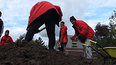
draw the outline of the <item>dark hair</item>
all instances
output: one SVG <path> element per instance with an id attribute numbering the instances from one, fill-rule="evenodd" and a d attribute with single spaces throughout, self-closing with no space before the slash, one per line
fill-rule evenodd
<path id="1" fill-rule="evenodd" d="M 70 21 L 75 20 L 76 21 L 75 17 L 73 16 L 71 16 L 70 19 Z"/>
<path id="2" fill-rule="evenodd" d="M 0 18 L 2 14 L 2 13 L 0 10 Z"/>
<path id="3" fill-rule="evenodd" d="M 63 21 L 61 23 L 65 24 Z"/>
<path id="4" fill-rule="evenodd" d="M 5 33 L 8 32 L 9 34 L 9 30 L 6 30 Z"/>

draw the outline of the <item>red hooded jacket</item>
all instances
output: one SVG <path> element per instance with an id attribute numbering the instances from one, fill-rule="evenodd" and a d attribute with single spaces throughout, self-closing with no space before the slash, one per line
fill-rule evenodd
<path id="1" fill-rule="evenodd" d="M 40 2 L 39 2 L 32 7 L 29 18 L 28 25 L 28 26 L 38 17 L 46 12 L 50 9 L 55 9 L 59 16 L 60 16 L 60 20 L 59 18 L 60 22 L 62 18 L 62 12 L 59 6 L 55 5 L 52 4 L 46 1 L 42 1 Z"/>
<path id="2" fill-rule="evenodd" d="M 61 31 L 60 35 L 61 33 L 60 39 L 60 43 L 67 43 L 68 42 L 67 35 L 67 26 L 63 26 L 62 28 L 61 26 Z"/>
<path id="3" fill-rule="evenodd" d="M 92 40 L 94 35 L 94 31 L 88 24 L 81 20 L 76 20 L 76 27 L 80 34 L 80 36 L 84 36 Z M 76 32 L 75 35 L 73 37 L 77 36 L 76 35 Z"/>
<path id="4" fill-rule="evenodd" d="M 5 37 L 7 36 L 3 36 L 1 39 L 1 41 L 0 45 L 4 45 L 3 44 L 5 45 L 9 43 L 13 43 L 13 39 L 9 36 Z"/>

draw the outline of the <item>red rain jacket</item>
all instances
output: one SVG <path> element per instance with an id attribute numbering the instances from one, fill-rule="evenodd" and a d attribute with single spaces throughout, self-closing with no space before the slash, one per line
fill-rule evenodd
<path id="1" fill-rule="evenodd" d="M 28 25 L 28 26 L 38 17 L 46 12 L 50 9 L 55 9 L 60 17 L 59 21 L 61 21 L 62 17 L 62 12 L 59 6 L 55 5 L 52 4 L 46 1 L 42 1 L 40 2 L 39 2 L 32 7 L 29 18 Z"/>
<path id="2" fill-rule="evenodd" d="M 67 43 L 68 42 L 67 35 L 67 26 L 63 26 L 62 28 L 61 26 L 61 32 L 60 43 Z"/>
<path id="3" fill-rule="evenodd" d="M 1 42 L 0 45 L 4 45 L 3 44 L 5 45 L 9 43 L 13 43 L 13 39 L 9 36 L 8 37 L 4 36 L 1 38 Z"/>
<path id="4" fill-rule="evenodd" d="M 84 36 L 92 40 L 94 35 L 94 31 L 88 24 L 81 20 L 76 20 L 76 27 L 80 34 L 80 36 Z M 75 35 L 73 37 L 77 36 L 76 35 L 76 32 Z"/>

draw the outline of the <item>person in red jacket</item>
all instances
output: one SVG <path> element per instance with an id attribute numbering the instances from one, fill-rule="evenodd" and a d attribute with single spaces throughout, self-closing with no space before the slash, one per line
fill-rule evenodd
<path id="1" fill-rule="evenodd" d="M 86 44 L 91 45 L 91 42 L 89 40 L 91 39 L 92 40 L 94 35 L 94 31 L 88 24 L 81 20 L 76 20 L 74 16 L 70 17 L 70 20 L 73 25 L 74 31 L 75 29 L 75 33 L 73 37 L 71 37 L 71 39 L 78 38 L 80 42 L 81 43 L 82 43 Z M 88 59 L 92 59 L 92 52 L 90 47 L 87 47 L 83 46 L 84 48 L 84 56 Z"/>
<path id="2" fill-rule="evenodd" d="M 61 48 L 58 49 L 63 52 L 65 51 L 65 49 L 66 45 L 68 41 L 67 34 L 67 26 L 64 25 L 66 24 L 62 21 L 60 24 L 61 28 L 60 29 L 60 34 L 59 41 L 61 45 Z"/>
<path id="3" fill-rule="evenodd" d="M 39 2 L 32 7 L 30 14 L 28 23 L 26 36 L 25 39 L 27 42 L 31 41 L 35 33 L 37 33 L 41 31 L 37 28 L 40 28 L 44 23 L 45 25 L 45 26 L 49 40 L 49 46 L 48 44 L 49 49 L 54 49 L 55 41 L 55 25 L 56 23 L 59 27 L 59 22 L 61 21 L 62 17 L 62 12 L 59 6 L 55 5 L 54 5 L 51 3 L 46 1 L 43 1 Z"/>
<path id="4" fill-rule="evenodd" d="M 9 30 L 7 30 L 6 29 L 5 34 L 1 39 L 1 41 L 0 45 L 4 45 L 3 44 L 5 45 L 11 43 L 13 43 L 13 39 L 12 39 L 10 35 L 9 37 Z"/>

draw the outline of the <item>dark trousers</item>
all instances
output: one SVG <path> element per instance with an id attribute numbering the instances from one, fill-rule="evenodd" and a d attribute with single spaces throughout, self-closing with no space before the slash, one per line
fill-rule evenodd
<path id="1" fill-rule="evenodd" d="M 61 48 L 58 49 L 63 52 L 65 51 L 66 43 L 61 43 Z"/>
<path id="2" fill-rule="evenodd" d="M 59 22 L 59 16 L 56 11 L 55 9 L 51 9 L 49 10 L 45 13 L 37 18 L 32 22 L 28 28 L 25 39 L 27 42 L 31 41 L 34 35 L 38 29 L 38 28 L 44 24 L 45 24 L 46 29 L 49 40 L 49 44 L 48 45 L 49 49 L 54 49 L 55 41 L 55 24 Z"/>

